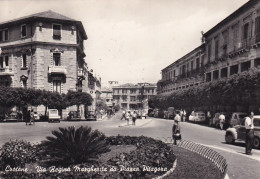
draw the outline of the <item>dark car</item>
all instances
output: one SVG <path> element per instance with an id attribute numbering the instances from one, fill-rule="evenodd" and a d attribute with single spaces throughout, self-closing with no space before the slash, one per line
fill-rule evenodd
<path id="1" fill-rule="evenodd" d="M 70 111 L 68 114 L 67 120 L 70 121 L 76 121 L 81 120 L 81 117 L 78 111 Z"/>
<path id="2" fill-rule="evenodd" d="M 86 120 L 91 121 L 96 121 L 97 120 L 95 111 L 88 111 Z"/>
<path id="3" fill-rule="evenodd" d="M 159 118 L 164 118 L 164 111 L 160 109 L 155 109 L 154 112 L 154 117 Z"/>

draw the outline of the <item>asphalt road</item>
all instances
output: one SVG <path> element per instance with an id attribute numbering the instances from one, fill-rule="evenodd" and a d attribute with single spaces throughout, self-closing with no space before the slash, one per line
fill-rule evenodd
<path id="1" fill-rule="evenodd" d="M 77 126 L 86 125 L 90 126 L 94 129 L 100 130 L 108 136 L 113 135 L 125 135 L 138 136 L 142 135 L 168 141 L 171 139 L 171 130 L 173 122 L 172 120 L 168 120 L 152 118 L 144 119 L 136 121 L 136 126 L 130 125 L 126 125 L 126 121 L 121 121 L 118 115 L 112 118 L 114 119 L 99 121 L 64 122 L 58 123 L 37 122 L 35 126 L 27 126 L 23 123 L 0 123 L 0 146 L 11 139 L 23 139 L 35 143 L 42 141 L 49 135 L 51 135 L 51 131 L 56 129 L 59 127 Z M 260 150 L 253 150 L 253 156 L 248 156 L 244 154 L 245 148 L 243 143 L 239 143 L 232 145 L 225 144 L 224 139 L 225 131 L 221 131 L 217 129 L 190 123 L 182 122 L 181 127 L 182 138 L 191 141 L 203 144 L 213 149 L 218 152 L 226 158 L 228 163 L 228 172 L 229 178 L 244 179 L 251 179 L 260 178 Z"/>

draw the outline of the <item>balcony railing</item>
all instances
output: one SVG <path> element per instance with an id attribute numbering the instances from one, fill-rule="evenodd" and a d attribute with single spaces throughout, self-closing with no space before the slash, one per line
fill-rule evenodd
<path id="1" fill-rule="evenodd" d="M 83 77 L 84 76 L 83 69 L 82 68 L 78 68 L 77 75 L 78 73 L 78 77 Z"/>
<path id="2" fill-rule="evenodd" d="M 14 72 L 12 72 L 12 69 L 7 67 L 3 68 L 0 68 L 0 76 L 13 76 L 14 74 Z"/>
<path id="3" fill-rule="evenodd" d="M 66 67 L 64 66 L 49 66 L 49 68 L 48 73 L 51 74 L 62 74 L 66 75 L 67 73 Z"/>

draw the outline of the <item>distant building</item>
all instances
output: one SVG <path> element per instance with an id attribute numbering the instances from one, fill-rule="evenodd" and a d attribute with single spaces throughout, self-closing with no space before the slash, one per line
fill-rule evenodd
<path id="1" fill-rule="evenodd" d="M 105 101 L 106 105 L 110 108 L 114 107 L 113 106 L 113 94 L 112 89 L 104 87 L 104 88 L 101 89 L 101 99 Z"/>
<path id="2" fill-rule="evenodd" d="M 158 93 L 166 94 L 186 88 L 189 88 L 196 85 L 200 85 L 201 83 L 213 81 L 223 78 L 228 78 L 233 75 L 249 70 L 251 68 L 260 68 L 260 0 L 250 0 L 230 15 L 213 27 L 207 32 L 202 34 L 202 45 L 198 47 L 186 55 L 171 64 L 162 70 L 162 79 L 157 83 L 158 87 Z"/>
<path id="3" fill-rule="evenodd" d="M 101 99 L 101 78 L 93 75 L 93 72 L 92 71 L 88 73 L 88 90 L 87 92 L 92 96 L 93 100 L 93 101 L 92 105 L 88 107 L 89 112 L 90 111 L 94 111 L 96 110 L 96 106 L 97 100 Z"/>
<path id="4" fill-rule="evenodd" d="M 128 83 L 123 85 L 113 87 L 113 95 L 114 105 L 117 104 L 119 104 L 121 108 L 123 108 L 129 110 L 136 110 L 141 109 L 145 106 L 147 109 L 147 103 L 149 98 L 157 94 L 156 89 L 157 88 L 156 84 L 144 83 L 132 84 Z"/>

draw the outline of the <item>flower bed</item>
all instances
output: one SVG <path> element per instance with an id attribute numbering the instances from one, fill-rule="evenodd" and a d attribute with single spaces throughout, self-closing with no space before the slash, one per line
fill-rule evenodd
<path id="1" fill-rule="evenodd" d="M 89 161 L 84 163 L 75 164 L 67 166 L 61 166 L 59 162 L 57 165 L 49 166 L 42 162 L 45 156 L 38 155 L 38 159 L 34 157 L 31 161 L 27 156 L 26 160 L 22 160 L 24 156 L 20 156 L 19 161 L 26 161 L 22 165 L 10 166 L 9 171 L 5 171 L 6 167 L 8 163 L 2 164 L 2 170 L 0 177 L 5 178 L 49 178 L 76 178 L 147 178 L 152 178 L 166 173 L 172 166 L 176 158 L 171 147 L 158 140 L 142 136 L 141 137 L 119 136 L 114 136 L 112 137 L 107 137 L 106 141 L 111 151 L 103 154 L 96 160 Z M 30 147 L 30 143 L 26 143 L 26 148 L 30 148 L 30 153 L 36 153 L 42 145 L 37 145 L 37 147 Z M 20 167 L 27 170 L 26 172 L 22 171 L 14 171 L 15 167 Z M 105 159 L 101 156 L 106 156 Z M 114 148 L 115 152 L 112 152 Z M 43 146 L 42 150 L 44 150 Z"/>

